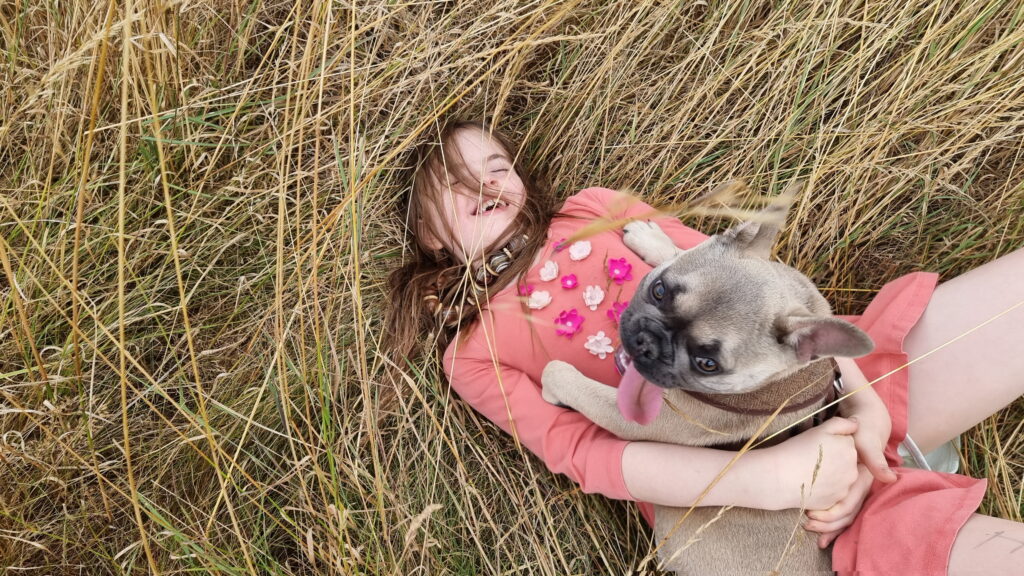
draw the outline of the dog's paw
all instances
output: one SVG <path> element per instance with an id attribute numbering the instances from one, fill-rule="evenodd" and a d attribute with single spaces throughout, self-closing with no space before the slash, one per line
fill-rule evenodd
<path id="1" fill-rule="evenodd" d="M 623 242 L 650 266 L 656 266 L 670 259 L 680 251 L 671 240 L 657 224 L 647 221 L 634 221 L 625 225 Z"/>
<path id="2" fill-rule="evenodd" d="M 563 402 L 559 391 L 561 387 L 571 382 L 576 376 L 580 374 L 578 370 L 570 364 L 559 360 L 553 360 L 548 363 L 543 370 L 541 378 L 542 390 L 542 398 L 549 403 L 561 407 L 569 407 Z"/>

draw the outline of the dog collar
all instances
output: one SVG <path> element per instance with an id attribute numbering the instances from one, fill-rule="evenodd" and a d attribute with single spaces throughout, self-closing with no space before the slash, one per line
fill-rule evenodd
<path id="1" fill-rule="evenodd" d="M 770 382 L 753 392 L 737 394 L 707 394 L 698 392 L 686 391 L 684 392 L 699 401 L 725 411 L 747 415 L 770 415 L 778 411 L 783 414 L 793 412 L 817 404 L 831 403 L 842 394 L 842 376 L 837 364 L 832 358 L 825 358 L 812 363 L 792 374 Z"/>

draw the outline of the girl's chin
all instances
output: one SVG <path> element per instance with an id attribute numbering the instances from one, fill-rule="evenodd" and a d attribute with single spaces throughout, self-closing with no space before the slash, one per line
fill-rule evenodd
<path id="1" fill-rule="evenodd" d="M 484 235 L 478 245 L 484 247 L 490 246 L 504 235 L 511 225 L 512 223 L 512 219 L 503 219 L 499 222 L 493 222 L 492 225 L 488 227 L 486 235 Z"/>

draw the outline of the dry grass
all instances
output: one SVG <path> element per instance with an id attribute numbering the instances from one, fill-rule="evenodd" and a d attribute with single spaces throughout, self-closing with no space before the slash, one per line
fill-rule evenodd
<path id="1" fill-rule="evenodd" d="M 391 373 L 379 351 L 385 273 L 402 260 L 400 223 L 392 213 L 411 145 L 446 115 L 491 116 L 525 143 L 524 152 L 564 195 L 591 184 L 634 189 L 656 204 L 682 203 L 732 177 L 774 193 L 796 175 L 811 183 L 782 256 L 814 277 L 843 312 L 856 312 L 887 278 L 922 267 L 953 275 L 1024 243 L 1024 10 L 1018 2 L 607 2 L 263 2 L 26 2 L 1 4 L 0 192 L 0 563 L 10 574 L 107 573 L 611 574 L 637 569 L 651 545 L 639 519 L 624 505 L 580 494 L 451 397 L 434 363 L 418 359 Z M 1020 520 L 1024 450 L 1019 403 L 966 436 L 967 470 L 992 479 L 984 511 Z M 689 222 L 713 230 L 724 221 Z"/>

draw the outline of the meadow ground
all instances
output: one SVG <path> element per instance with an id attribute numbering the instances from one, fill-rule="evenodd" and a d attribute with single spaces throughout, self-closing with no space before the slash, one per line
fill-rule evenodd
<path id="1" fill-rule="evenodd" d="M 857 313 L 884 282 L 904 272 L 928 268 L 949 277 L 1024 244 L 1024 7 L 1019 1 L 686 2 L 611 0 L 440 2 L 221 0 L 19 1 L 0 3 L 0 564 L 5 574 L 240 573 L 283 574 L 608 574 L 651 569 L 649 536 L 632 507 L 580 493 L 451 396 L 433 358 L 388 365 L 381 328 L 388 272 L 404 260 L 402 222 L 395 212 L 413 147 L 448 116 L 487 117 L 525 143 L 521 152 L 563 197 L 588 184 L 631 189 L 653 204 L 678 207 L 687 224 L 715 231 L 730 221 L 687 211 L 695 197 L 735 177 L 770 195 L 798 176 L 809 182 L 778 255 L 813 277 L 840 312 Z M 966 473 L 991 479 L 982 512 L 1021 520 L 1024 403 L 1018 402 L 964 436 L 963 462 Z"/>

